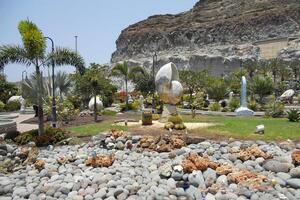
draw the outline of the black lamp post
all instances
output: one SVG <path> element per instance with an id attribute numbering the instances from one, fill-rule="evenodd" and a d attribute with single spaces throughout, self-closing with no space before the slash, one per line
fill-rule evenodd
<path id="1" fill-rule="evenodd" d="M 156 50 L 153 56 L 153 62 L 152 69 L 153 85 L 152 104 L 152 113 L 155 113 L 156 108 L 155 101 L 155 88 L 156 90 L 155 85 L 155 68 L 157 60 L 157 55 Z"/>
<path id="2" fill-rule="evenodd" d="M 54 78 L 55 80 L 54 73 L 54 69 L 55 65 L 53 57 L 51 58 L 52 68 L 52 93 L 53 91 L 52 98 L 52 127 L 55 128 L 57 127 L 56 122 L 57 122 L 56 109 L 55 91 L 55 83 Z M 45 37 L 45 38 L 50 40 L 52 45 L 52 53 L 54 53 L 54 44 L 53 40 L 49 37 Z"/>

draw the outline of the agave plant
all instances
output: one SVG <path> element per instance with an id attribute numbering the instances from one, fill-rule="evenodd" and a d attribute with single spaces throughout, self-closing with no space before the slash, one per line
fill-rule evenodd
<path id="1" fill-rule="evenodd" d="M 289 121 L 292 122 L 298 122 L 300 119 L 300 110 L 296 109 L 292 109 L 288 111 L 287 112 Z"/>
<path id="2" fill-rule="evenodd" d="M 64 72 L 58 72 L 55 76 L 55 96 L 59 96 L 61 101 L 67 95 L 71 88 L 72 84 L 72 83 L 68 76 L 69 75 Z M 38 85 L 39 87 L 38 80 L 36 74 L 30 75 L 30 79 L 26 78 L 22 84 L 22 88 L 24 96 L 25 97 L 30 99 L 33 103 L 37 104 L 37 99 Z M 40 93 L 44 102 L 48 99 L 49 99 L 53 96 L 53 92 L 52 88 L 53 88 L 52 80 L 50 75 L 47 76 L 49 77 L 44 78 L 43 81 L 43 85 L 41 93 Z"/>

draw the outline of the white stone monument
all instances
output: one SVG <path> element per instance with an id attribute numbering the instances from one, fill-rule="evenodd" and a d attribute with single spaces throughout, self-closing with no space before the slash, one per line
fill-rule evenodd
<path id="1" fill-rule="evenodd" d="M 99 111 L 103 108 L 103 104 L 100 97 L 98 96 L 97 95 L 96 100 L 97 110 Z M 89 102 L 89 106 L 88 104 L 89 110 L 94 111 L 94 100 L 95 102 L 94 97 L 92 97 Z"/>
<path id="2" fill-rule="evenodd" d="M 161 99 L 164 103 L 164 109 L 161 120 L 165 120 L 168 115 L 177 113 L 176 107 L 175 105 L 181 100 L 183 93 L 183 88 L 180 82 L 179 81 L 179 77 L 178 70 L 175 64 L 171 62 L 160 68 L 160 69 L 157 73 L 155 79 L 156 88 L 159 95 Z"/>
<path id="3" fill-rule="evenodd" d="M 252 116 L 254 115 L 254 111 L 250 110 L 247 106 L 247 84 L 245 76 L 242 76 L 241 83 L 241 93 L 240 102 L 240 106 L 239 108 L 235 110 L 236 115 L 239 116 Z"/>

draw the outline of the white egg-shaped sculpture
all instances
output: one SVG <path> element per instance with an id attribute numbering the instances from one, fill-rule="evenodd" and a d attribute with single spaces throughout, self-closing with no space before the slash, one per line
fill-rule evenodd
<path id="1" fill-rule="evenodd" d="M 179 81 L 179 77 L 178 70 L 175 64 L 171 62 L 160 68 L 160 69 L 157 73 L 155 79 L 156 89 L 160 97 L 164 103 L 174 105 L 180 102 L 181 98 L 183 94 L 183 88 L 180 82 Z"/>
<path id="2" fill-rule="evenodd" d="M 100 97 L 98 96 L 97 95 L 96 100 L 97 110 L 99 111 L 103 108 L 103 104 Z M 89 102 L 89 110 L 94 111 L 94 104 L 95 100 L 94 97 L 92 97 Z"/>
<path id="3" fill-rule="evenodd" d="M 295 91 L 292 89 L 288 89 L 290 90 L 286 90 L 280 97 L 280 99 L 284 99 L 282 100 L 288 99 L 294 96 L 295 95 Z"/>

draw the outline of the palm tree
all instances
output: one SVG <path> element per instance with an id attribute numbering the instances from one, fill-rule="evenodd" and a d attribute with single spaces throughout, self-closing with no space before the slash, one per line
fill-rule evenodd
<path id="1" fill-rule="evenodd" d="M 278 74 L 279 69 L 281 64 L 282 64 L 280 60 L 276 58 L 272 59 L 271 59 L 268 61 L 269 69 L 273 76 L 273 82 L 276 83 L 276 81 Z"/>
<path id="2" fill-rule="evenodd" d="M 114 66 L 112 70 L 111 75 L 119 77 L 123 77 L 125 82 L 126 104 L 126 110 L 128 110 L 128 80 L 132 79 L 134 78 L 136 74 L 140 73 L 144 73 L 144 69 L 143 68 L 138 66 L 132 67 L 129 68 L 128 63 L 127 61 L 122 62 L 124 63 L 119 63 Z"/>
<path id="3" fill-rule="evenodd" d="M 243 62 L 243 66 L 247 72 L 250 79 L 253 80 L 254 75 L 258 68 L 258 65 L 257 60 L 247 60 Z"/>
<path id="4" fill-rule="evenodd" d="M 18 26 L 19 31 L 22 38 L 23 46 L 17 45 L 6 45 L 0 46 L 0 69 L 6 65 L 11 63 L 22 64 L 26 66 L 34 66 L 38 84 L 37 89 L 38 115 L 38 129 L 39 135 L 44 134 L 43 108 L 42 95 L 42 89 L 43 81 L 41 76 L 41 72 L 40 68 L 43 66 L 50 66 L 53 59 L 55 65 L 72 65 L 76 67 L 79 71 L 84 72 L 84 63 L 83 59 L 80 55 L 73 51 L 65 48 L 56 48 L 53 53 L 46 53 L 46 42 L 42 32 L 38 28 L 34 23 L 28 20 L 21 20 Z"/>

